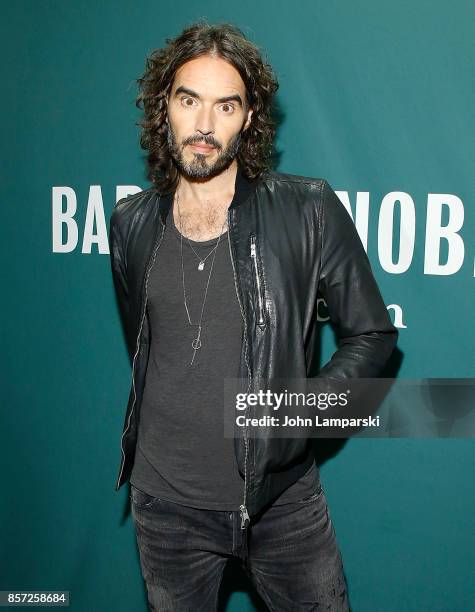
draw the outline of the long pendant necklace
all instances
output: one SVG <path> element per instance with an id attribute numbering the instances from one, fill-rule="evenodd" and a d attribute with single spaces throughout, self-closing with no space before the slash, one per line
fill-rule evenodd
<path id="1" fill-rule="evenodd" d="M 193 340 L 191 344 L 194 351 L 190 364 L 192 366 L 196 353 L 196 351 L 201 348 L 202 344 L 201 340 L 202 322 L 203 315 L 209 284 L 218 246 L 223 232 L 227 217 L 225 217 L 222 227 L 215 246 L 211 252 L 205 257 L 207 257 L 214 252 L 209 273 L 200 315 L 199 323 L 192 323 L 189 312 L 186 295 L 184 266 L 183 259 L 183 227 L 179 204 L 179 195 L 177 191 L 177 205 L 180 222 L 180 244 L 181 256 L 182 278 L 184 300 L 184 304 L 190 326 L 194 326 L 198 327 L 198 331 L 197 335 Z M 204 266 L 204 260 L 200 260 L 200 263 L 197 269 L 202 270 Z"/>

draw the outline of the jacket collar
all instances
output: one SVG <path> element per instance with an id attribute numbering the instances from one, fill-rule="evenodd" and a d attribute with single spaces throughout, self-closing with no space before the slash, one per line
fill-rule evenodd
<path id="1" fill-rule="evenodd" d="M 259 178 L 249 179 L 243 173 L 241 165 L 239 163 L 238 166 L 235 182 L 235 189 L 233 198 L 229 207 L 229 209 L 235 209 L 248 199 L 255 190 L 259 182 Z M 165 194 L 160 195 L 159 208 L 161 218 L 164 224 L 172 204 L 175 191 L 172 191 Z"/>

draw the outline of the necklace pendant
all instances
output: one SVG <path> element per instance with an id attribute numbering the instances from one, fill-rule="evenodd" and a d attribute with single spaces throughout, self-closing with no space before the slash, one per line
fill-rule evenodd
<path id="1" fill-rule="evenodd" d="M 195 351 L 201 348 L 201 338 L 200 340 L 201 332 L 201 325 L 198 325 L 198 333 L 196 337 L 196 338 L 193 339 L 192 343 L 192 347 Z"/>
<path id="2" fill-rule="evenodd" d="M 201 326 L 199 326 L 199 331 L 197 336 L 192 342 L 192 347 L 194 350 L 193 356 L 190 365 L 193 365 L 193 363 L 196 353 L 197 350 L 201 348 L 201 342 L 200 338 L 201 330 Z"/>
<path id="3" fill-rule="evenodd" d="M 192 342 L 192 347 L 195 351 L 201 348 L 201 341 L 198 335 Z"/>
<path id="4" fill-rule="evenodd" d="M 199 265 L 198 266 L 198 270 L 201 271 L 204 269 L 205 262 L 204 261 L 200 261 Z"/>

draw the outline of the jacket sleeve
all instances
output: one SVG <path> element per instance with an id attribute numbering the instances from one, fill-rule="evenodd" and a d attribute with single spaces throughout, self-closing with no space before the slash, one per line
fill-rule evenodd
<path id="1" fill-rule="evenodd" d="M 113 209 L 110 220 L 109 229 L 109 237 L 110 261 L 113 283 L 117 299 L 121 320 L 125 335 L 129 353 L 130 355 L 132 347 L 129 329 L 130 325 L 129 312 L 129 292 L 128 288 L 124 246 L 124 242 L 117 221 L 117 206 L 124 200 L 120 200 Z"/>
<path id="2" fill-rule="evenodd" d="M 323 180 L 319 219 L 321 242 L 321 260 L 319 284 L 319 291 L 326 303 L 331 321 L 337 326 L 339 339 L 338 348 L 329 361 L 320 371 L 318 376 L 340 379 L 345 378 L 370 378 L 378 376 L 395 348 L 398 336 L 398 331 L 391 321 L 372 271 L 370 263 L 351 217 L 327 181 Z"/>

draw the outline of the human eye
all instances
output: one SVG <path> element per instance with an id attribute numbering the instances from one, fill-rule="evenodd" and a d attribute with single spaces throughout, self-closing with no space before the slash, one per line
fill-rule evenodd
<path id="1" fill-rule="evenodd" d="M 191 100 L 191 102 L 194 102 L 194 100 L 192 97 L 188 96 L 182 96 L 180 99 L 181 102 L 183 106 L 189 106 L 189 107 L 193 105 L 186 102 L 186 100 Z"/>
<path id="2" fill-rule="evenodd" d="M 225 111 L 224 109 L 225 114 L 231 114 L 234 112 L 235 108 L 233 104 L 229 103 L 225 103 L 220 106 L 225 109 Z"/>

